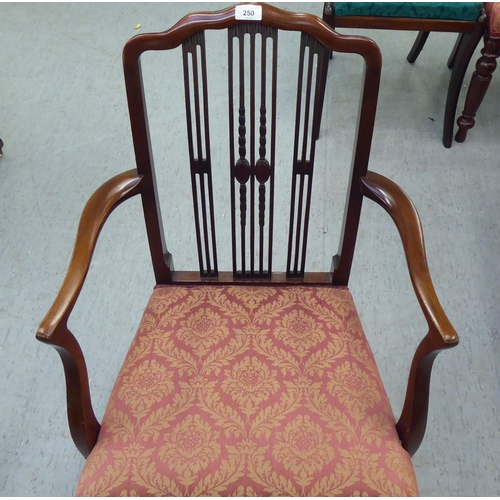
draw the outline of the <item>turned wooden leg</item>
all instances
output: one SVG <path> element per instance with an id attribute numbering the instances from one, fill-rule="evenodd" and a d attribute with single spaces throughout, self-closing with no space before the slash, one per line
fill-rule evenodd
<path id="1" fill-rule="evenodd" d="M 466 138 L 468 130 L 474 126 L 475 122 L 474 118 L 486 92 L 497 64 L 496 60 L 500 55 L 500 38 L 495 38 L 487 36 L 484 47 L 481 51 L 482 55 L 476 63 L 476 69 L 472 76 L 470 86 L 467 95 L 464 109 L 461 116 L 458 118 L 457 122 L 459 129 L 455 138 L 457 142 L 464 142 Z"/>
<path id="2" fill-rule="evenodd" d="M 450 148 L 452 144 L 456 112 L 459 96 L 465 74 L 471 58 L 480 40 L 484 33 L 485 27 L 484 18 L 476 23 L 473 31 L 465 33 L 463 38 L 459 45 L 455 63 L 453 67 L 448 89 L 443 126 L 443 144 L 446 148 Z"/>
<path id="3" fill-rule="evenodd" d="M 420 31 L 407 57 L 407 61 L 410 63 L 414 63 L 418 57 L 424 46 L 426 42 L 429 35 L 429 31 Z"/>

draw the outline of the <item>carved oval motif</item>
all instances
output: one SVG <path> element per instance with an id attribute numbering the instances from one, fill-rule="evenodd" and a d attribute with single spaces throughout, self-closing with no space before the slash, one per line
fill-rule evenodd
<path id="1" fill-rule="evenodd" d="M 257 179 L 259 183 L 264 183 L 269 179 L 271 171 L 270 166 L 267 160 L 262 158 L 257 161 L 255 168 L 255 174 Z"/>
<path id="2" fill-rule="evenodd" d="M 245 158 L 239 158 L 234 167 L 234 175 L 237 181 L 241 184 L 245 184 L 248 180 L 250 176 L 250 166 L 248 162 Z"/>

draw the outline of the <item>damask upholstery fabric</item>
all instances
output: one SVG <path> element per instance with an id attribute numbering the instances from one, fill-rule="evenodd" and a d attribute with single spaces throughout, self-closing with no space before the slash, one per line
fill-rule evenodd
<path id="1" fill-rule="evenodd" d="M 489 35 L 493 37 L 500 37 L 500 2 L 485 2 L 484 4 L 486 12 L 488 16 L 488 27 Z"/>
<path id="2" fill-rule="evenodd" d="M 417 495 L 416 481 L 410 458 L 401 445 L 395 429 L 395 420 L 371 351 L 365 337 L 349 289 L 336 287 L 158 286 L 154 291 L 111 395 L 103 420 L 97 444 L 87 460 L 77 488 L 77 495 L 144 496 L 333 496 L 398 496 Z"/>
<path id="3" fill-rule="evenodd" d="M 339 17 L 346 16 L 362 16 L 387 17 L 452 20 L 473 21 L 477 20 L 480 14 L 483 4 L 479 2 L 376 2 L 335 2 L 335 15 Z"/>

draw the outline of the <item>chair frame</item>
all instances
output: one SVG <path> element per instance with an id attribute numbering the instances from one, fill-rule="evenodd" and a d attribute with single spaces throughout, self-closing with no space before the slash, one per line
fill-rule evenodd
<path id="1" fill-rule="evenodd" d="M 497 58 L 500 57 L 500 37 L 495 37 L 490 35 L 489 31 L 486 32 L 484 41 L 484 45 L 481 51 L 481 56 L 478 60 L 469 86 L 463 111 L 457 120 L 457 124 L 459 128 L 454 139 L 460 143 L 464 142 L 470 129 L 474 127 L 476 114 L 483 100 L 491 81 L 497 65 Z"/>
<path id="2" fill-rule="evenodd" d="M 201 278 L 198 272 L 173 271 L 172 258 L 165 245 L 152 158 L 140 65 L 140 55 L 147 50 L 163 50 L 179 46 L 192 34 L 202 29 L 221 29 L 237 25 L 234 6 L 217 12 L 189 14 L 165 33 L 141 34 L 131 39 L 124 48 L 123 60 L 137 168 L 122 173 L 105 182 L 91 197 L 84 208 L 79 224 L 74 250 L 67 273 L 55 301 L 38 329 L 37 339 L 56 348 L 62 360 L 66 378 L 67 408 L 70 432 L 77 447 L 86 458 L 97 441 L 100 427 L 92 408 L 86 363 L 78 342 L 68 328 L 67 322 L 84 284 L 101 229 L 111 212 L 123 202 L 137 195 L 141 195 L 156 283 L 192 284 L 197 283 L 272 286 L 303 284 L 325 286 L 347 285 L 352 262 L 358 223 L 363 198 L 367 197 L 385 209 L 395 222 L 401 237 L 412 284 L 428 325 L 428 331 L 418 346 L 411 365 L 406 397 L 397 428 L 403 446 L 412 456 L 418 448 L 424 435 L 427 417 L 431 368 L 436 355 L 442 350 L 458 344 L 458 337 L 440 305 L 429 274 L 421 225 L 415 207 L 401 188 L 383 176 L 367 170 L 375 113 L 381 62 L 380 52 L 374 42 L 363 37 L 345 36 L 335 33 L 316 16 L 286 12 L 264 4 L 262 23 L 279 29 L 302 31 L 314 37 L 330 50 L 341 52 L 352 49 L 365 58 L 365 88 L 362 98 L 359 119 L 368 126 L 359 128 L 354 156 L 339 255 L 333 258 L 333 272 L 307 273 L 300 277 L 286 277 L 284 273 L 274 273 L 268 278 L 257 277 L 239 278 L 230 273 L 221 273 L 215 278 Z"/>
<path id="3" fill-rule="evenodd" d="M 486 14 L 483 10 L 476 21 L 467 21 L 406 18 L 359 16 L 335 16 L 334 2 L 325 2 L 323 12 L 323 20 L 333 29 L 340 28 L 398 30 L 405 31 L 418 31 L 419 33 L 416 40 L 407 57 L 408 62 L 414 63 L 423 48 L 430 32 L 451 32 L 460 33 L 447 63 L 448 68 L 452 69 L 448 90 L 443 123 L 443 144 L 447 149 L 452 146 L 456 112 L 459 97 L 464 77 L 473 54 L 486 29 Z"/>

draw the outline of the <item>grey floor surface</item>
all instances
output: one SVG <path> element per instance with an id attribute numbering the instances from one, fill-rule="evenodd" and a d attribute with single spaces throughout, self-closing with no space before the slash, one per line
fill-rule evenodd
<path id="1" fill-rule="evenodd" d="M 0 137 L 6 142 L 0 164 L 0 249 L 0 496 L 71 496 L 84 461 L 74 446 L 68 433 L 62 367 L 55 350 L 34 340 L 35 330 L 57 293 L 69 261 L 80 212 L 91 193 L 108 178 L 134 166 L 121 65 L 121 48 L 127 39 L 138 32 L 164 30 L 197 4 L 83 4 L 0 4 Z M 393 179 L 409 193 L 419 210 L 425 233 L 429 263 L 437 292 L 462 341 L 457 349 L 440 354 L 434 367 L 428 428 L 424 443 L 413 459 L 422 496 L 500 495 L 499 450 L 500 270 L 499 257 L 500 171 L 500 74 L 493 81 L 468 140 L 447 150 L 441 144 L 442 120 L 449 76 L 446 61 L 455 39 L 453 34 L 432 34 L 423 53 L 413 66 L 404 61 L 415 33 L 363 31 L 380 45 L 384 59 L 380 98 L 370 168 Z M 99 417 L 154 283 L 139 200 L 133 198 L 112 215 L 103 231 L 88 280 L 70 323 L 87 356 L 96 411 Z M 426 329 L 409 281 L 396 229 L 389 217 L 369 200 L 365 203 L 350 286 L 396 414 L 400 411 L 410 359 Z M 149 105 L 167 237 L 177 267 L 195 267 L 190 227 L 188 192 L 172 188 L 172 179 L 187 180 L 185 139 L 171 131 L 175 123 L 184 128 L 179 61 L 153 56 L 145 59 L 145 74 L 152 77 L 146 88 L 152 96 Z M 335 173 L 344 179 L 352 144 L 352 119 L 355 115 L 359 89 L 351 76 L 360 72 L 359 62 L 339 55 L 331 63 L 321 138 L 318 142 L 318 171 L 314 190 L 316 222 L 309 254 L 309 270 L 328 269 L 339 224 L 330 203 L 339 208 L 343 204 L 342 183 L 332 183 Z M 224 106 L 225 81 L 214 78 L 212 104 Z M 320 14 L 322 3 L 286 5 L 291 8 Z M 213 64 L 225 64 L 222 52 L 214 57 Z M 223 149 L 219 153 L 223 173 L 227 163 Z M 203 4 L 207 11 L 227 4 Z M 294 58 L 293 45 L 281 45 Z M 218 214 L 227 221 L 229 216 L 221 207 Z M 221 243 L 227 247 L 227 233 L 222 232 Z M 167 110 L 160 106 L 162 99 L 170 102 Z M 463 84 L 468 85 L 472 66 Z"/>

